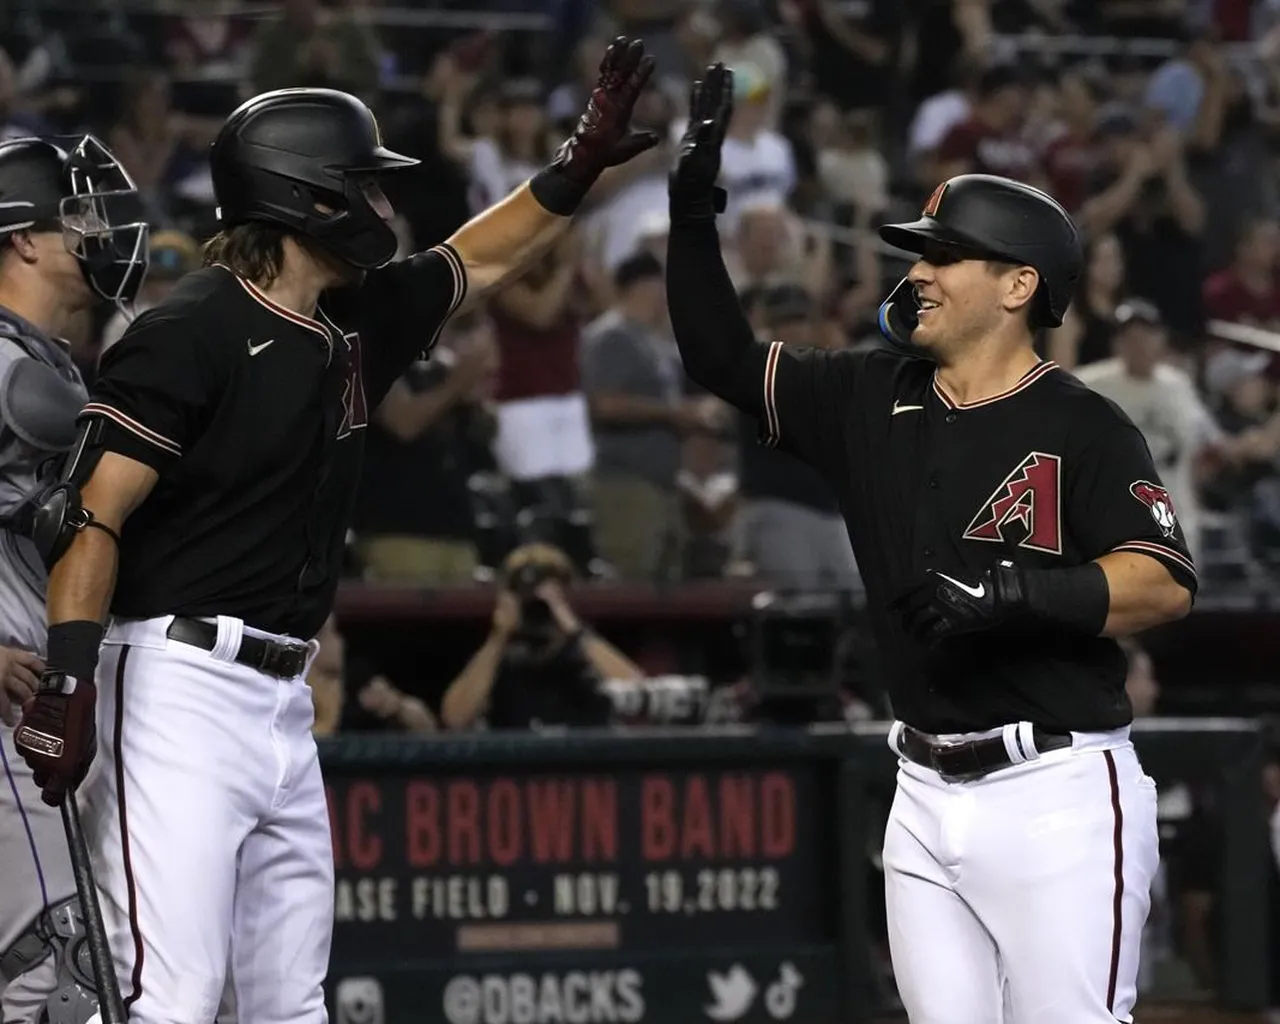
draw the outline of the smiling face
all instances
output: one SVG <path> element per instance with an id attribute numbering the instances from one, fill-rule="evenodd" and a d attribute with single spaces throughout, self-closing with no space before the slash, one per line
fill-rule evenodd
<path id="1" fill-rule="evenodd" d="M 1007 326 L 1012 317 L 1024 321 L 1040 278 L 1033 268 L 988 260 L 952 247 L 930 243 L 910 270 L 908 277 L 915 289 L 919 306 L 918 325 L 912 335 L 913 342 L 929 351 L 945 365 L 988 335 Z"/>

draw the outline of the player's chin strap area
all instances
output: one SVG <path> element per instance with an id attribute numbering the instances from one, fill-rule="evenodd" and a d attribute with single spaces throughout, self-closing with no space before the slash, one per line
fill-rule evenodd
<path id="1" fill-rule="evenodd" d="M 42 963 L 51 955 L 57 958 L 55 986 L 37 1020 L 37 1024 L 86 1024 L 98 1014 L 98 1001 L 78 899 L 73 896 L 44 910 L 7 950 L 0 954 L 0 982 L 7 984 Z"/>
<path id="2" fill-rule="evenodd" d="M 878 313 L 878 326 L 885 339 L 896 347 L 918 354 L 922 354 L 921 349 L 912 343 L 912 335 L 918 323 L 918 306 L 914 284 L 905 276 L 881 304 Z"/>
<path id="3" fill-rule="evenodd" d="M 31 516 L 30 536 L 47 569 L 51 570 L 81 530 L 91 527 L 106 533 L 119 545 L 120 538 L 117 532 L 97 520 L 91 511 L 83 507 L 79 487 L 88 479 L 102 454 L 101 437 L 106 424 L 101 418 L 93 417 L 82 421 L 77 442 L 67 457 L 56 483 L 45 491 L 35 502 Z"/>

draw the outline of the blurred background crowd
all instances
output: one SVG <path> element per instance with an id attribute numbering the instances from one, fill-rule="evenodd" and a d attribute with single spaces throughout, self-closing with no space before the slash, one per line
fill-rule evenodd
<path id="1" fill-rule="evenodd" d="M 409 731 L 625 721 L 630 716 L 741 720 L 770 699 L 760 666 L 783 666 L 791 692 L 831 696 L 826 678 L 875 659 L 823 595 L 857 602 L 860 581 L 832 494 L 806 466 L 755 444 L 755 427 L 684 380 L 665 310 L 666 173 L 683 124 L 690 81 L 712 59 L 734 67 L 737 99 L 721 172 L 731 200 L 719 228 L 731 274 L 760 337 L 827 347 L 878 345 L 877 306 L 908 265 L 873 232 L 885 220 L 912 219 L 939 180 L 969 170 L 1007 175 L 1048 189 L 1074 213 L 1087 237 L 1087 265 L 1067 324 L 1039 339 L 1043 353 L 1116 401 L 1143 430 L 1201 568 L 1198 608 L 1272 609 L 1280 592 L 1280 0 L 281 0 L 11 0 L 0 6 L 0 138 L 93 130 L 134 174 L 154 223 L 152 268 L 140 305 L 155 303 L 192 267 L 217 223 L 205 152 L 223 117 L 244 97 L 279 86 L 326 85 L 357 93 L 375 108 L 387 145 L 423 160 L 393 196 L 403 254 L 432 245 L 543 166 L 581 112 L 607 39 L 620 32 L 642 36 L 659 69 L 634 118 L 668 141 L 600 181 L 566 241 L 483 311 L 450 321 L 431 360 L 412 367 L 373 415 L 348 573 L 364 582 L 450 588 L 505 580 L 484 635 L 455 676 L 391 684 L 378 664 L 354 668 L 332 621 L 313 673 L 320 731 L 389 728 Z M 569 599 L 571 579 L 663 584 L 732 578 L 787 597 L 759 600 L 747 644 L 755 683 L 702 691 L 695 679 L 656 679 L 582 622 Z M 1211 798 L 1172 779 L 1162 799 L 1171 868 L 1152 926 L 1153 949 L 1178 949 L 1187 987 L 1213 988 Z M 892 711 L 865 671 L 834 696 L 837 718 L 886 718 Z M 126 323 L 105 313 L 68 338 L 87 377 Z M 1140 717 L 1155 712 L 1160 691 L 1151 657 L 1132 643 L 1129 691 Z M 1280 864 L 1280 757 L 1266 769 L 1267 811 Z M 1258 673 L 1280 710 L 1274 667 Z"/>
<path id="2" fill-rule="evenodd" d="M 642 35 L 660 71 L 636 115 L 669 143 L 600 182 L 568 240 L 482 314 L 450 323 L 435 360 L 410 371 L 375 416 L 351 570 L 371 580 L 440 585 L 486 579 L 518 542 L 552 541 L 588 576 L 648 581 L 750 575 L 777 586 L 857 588 L 858 578 L 830 492 L 805 468 L 754 444 L 754 426 L 686 386 L 671 342 L 662 292 L 666 174 L 692 76 L 711 59 L 734 66 L 738 97 L 722 170 L 731 200 L 720 226 L 733 276 L 760 334 L 795 344 L 875 345 L 877 304 L 906 264 L 868 229 L 914 212 L 939 180 L 968 170 L 1005 174 L 1052 190 L 1088 234 L 1088 265 L 1068 324 L 1042 339 L 1044 353 L 1117 401 L 1143 429 L 1198 557 L 1205 599 L 1253 602 L 1280 589 L 1280 220 L 1280 4 L 1273 0 L 584 0 L 396 0 L 289 0 L 272 6 L 221 0 L 11 0 L 0 18 L 0 136 L 93 129 L 134 173 L 159 231 L 146 305 L 199 260 L 198 244 L 216 225 L 205 151 L 221 117 L 250 93 L 290 85 L 329 85 L 357 92 L 375 107 L 388 143 L 424 160 L 396 197 L 404 252 L 431 245 L 541 167 L 580 113 L 606 39 L 618 31 Z M 87 372 L 125 326 L 118 316 L 71 339 Z"/>

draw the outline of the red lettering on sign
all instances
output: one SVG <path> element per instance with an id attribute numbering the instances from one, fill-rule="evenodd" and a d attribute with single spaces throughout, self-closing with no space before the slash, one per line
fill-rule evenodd
<path id="1" fill-rule="evenodd" d="M 449 862 L 455 865 L 474 864 L 480 861 L 479 797 L 478 788 L 473 782 L 459 781 L 448 784 L 447 792 L 449 853 Z"/>
<path id="2" fill-rule="evenodd" d="M 723 855 L 727 858 L 751 858 L 755 856 L 755 819 L 752 780 L 749 776 L 724 775 L 720 782 L 720 819 L 723 844 Z"/>
<path id="3" fill-rule="evenodd" d="M 687 860 L 697 856 L 707 859 L 715 857 L 715 843 L 713 834 L 710 802 L 705 777 L 692 775 L 686 782 L 682 824 L 681 857 Z"/>
<path id="4" fill-rule="evenodd" d="M 521 822 L 520 793 L 515 783 L 508 779 L 500 779 L 493 783 L 488 795 L 487 818 L 488 848 L 493 861 L 502 866 L 511 866 L 521 855 Z"/>
<path id="5" fill-rule="evenodd" d="M 575 803 L 573 783 L 564 781 L 528 782 L 526 789 L 528 801 L 533 860 L 540 864 L 554 861 L 565 862 L 572 859 L 573 832 Z"/>
<path id="6" fill-rule="evenodd" d="M 642 780 L 641 793 L 641 820 L 642 854 L 645 860 L 661 861 L 669 858 L 676 848 L 676 832 L 674 822 L 674 790 L 671 780 L 664 776 L 647 776 Z"/>
<path id="7" fill-rule="evenodd" d="M 427 782 L 411 781 L 406 787 L 406 860 L 411 867 L 424 868 L 433 866 L 440 858 L 443 846 L 439 825 L 439 795 L 436 785 Z"/>
<path id="8" fill-rule="evenodd" d="M 589 864 L 598 861 L 615 862 L 617 857 L 617 806 L 616 785 L 613 780 L 587 779 L 581 784 L 583 811 L 582 817 L 583 837 L 582 859 Z"/>
<path id="9" fill-rule="evenodd" d="M 382 858 L 382 840 L 376 829 L 366 829 L 366 817 L 381 812 L 381 791 L 375 784 L 368 782 L 355 782 L 349 785 L 346 796 L 346 808 L 348 845 L 347 858 L 351 866 L 357 870 L 368 871 L 377 867 Z"/>
<path id="10" fill-rule="evenodd" d="M 770 858 L 783 858 L 793 853 L 795 846 L 795 794 L 793 781 L 788 775 L 781 773 L 769 773 L 763 777 L 760 787 L 761 848 L 763 856 Z"/>

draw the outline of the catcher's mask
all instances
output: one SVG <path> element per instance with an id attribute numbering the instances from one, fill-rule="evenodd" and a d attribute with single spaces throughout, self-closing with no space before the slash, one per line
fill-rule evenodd
<path id="1" fill-rule="evenodd" d="M 878 230 L 884 242 L 918 256 L 930 250 L 947 251 L 959 259 L 987 259 L 1034 267 L 1040 280 L 1030 313 L 1029 326 L 1033 329 L 1061 326 L 1082 269 L 1083 259 L 1080 235 L 1068 212 L 1048 194 L 1013 180 L 992 175 L 969 174 L 950 178 L 937 187 L 926 202 L 920 218 L 914 222 L 885 225 Z M 881 304 L 877 320 L 882 333 L 892 344 L 917 351 L 910 338 L 918 323 L 919 307 L 913 284 L 905 277 Z"/>
<path id="2" fill-rule="evenodd" d="M 134 300 L 147 272 L 149 230 L 137 188 L 128 173 L 107 147 L 91 134 L 72 138 L 65 148 L 56 141 L 28 138 L 0 144 L 0 236 L 23 230 L 60 230 L 67 250 L 76 258 L 86 281 L 97 296 L 123 307 Z"/>

